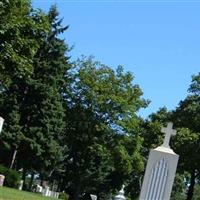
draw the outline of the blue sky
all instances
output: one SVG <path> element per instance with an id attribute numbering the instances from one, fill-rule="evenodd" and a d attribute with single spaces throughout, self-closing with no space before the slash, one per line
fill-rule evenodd
<path id="1" fill-rule="evenodd" d="M 187 1 L 177 0 L 154 1 L 114 0 L 34 0 L 33 4 L 35 8 L 40 8 L 46 10 L 53 4 L 56 3 L 61 17 L 64 18 L 63 25 L 70 25 L 70 27 L 64 35 L 65 40 L 70 46 L 74 45 L 71 55 L 73 60 L 82 55 L 94 55 L 95 59 L 115 69 L 117 65 L 123 65 L 126 71 L 131 71 L 135 77 L 134 83 L 139 84 L 144 93 L 144 98 L 151 100 L 151 104 L 145 110 L 141 110 L 139 114 L 144 117 L 148 116 L 150 113 L 155 112 L 161 107 L 166 106 L 169 110 L 173 109 L 178 105 L 179 101 L 186 97 L 188 87 L 191 81 L 191 76 L 200 72 L 200 1 L 196 0 Z"/>

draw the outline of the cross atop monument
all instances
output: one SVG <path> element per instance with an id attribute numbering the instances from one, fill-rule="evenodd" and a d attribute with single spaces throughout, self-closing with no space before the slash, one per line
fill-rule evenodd
<path id="1" fill-rule="evenodd" d="M 176 130 L 173 129 L 172 126 L 173 128 L 173 123 L 171 122 L 169 122 L 167 126 L 168 127 L 162 127 L 161 132 L 165 133 L 165 137 L 164 142 L 162 145 L 163 147 L 170 148 L 169 143 L 171 135 L 175 135 L 176 134 Z"/>

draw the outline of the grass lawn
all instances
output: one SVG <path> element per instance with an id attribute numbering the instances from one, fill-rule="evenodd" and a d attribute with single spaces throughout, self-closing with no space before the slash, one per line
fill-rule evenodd
<path id="1" fill-rule="evenodd" d="M 39 194 L 37 194 L 29 192 L 20 191 L 15 189 L 4 187 L 0 187 L 0 200 L 56 200 L 53 198 L 44 197 Z"/>

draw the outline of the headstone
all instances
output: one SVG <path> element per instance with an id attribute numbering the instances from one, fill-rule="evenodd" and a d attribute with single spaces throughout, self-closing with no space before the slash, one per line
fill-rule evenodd
<path id="1" fill-rule="evenodd" d="M 36 187 L 36 192 L 38 193 L 42 193 L 42 188 L 43 190 L 42 186 L 41 186 L 37 184 Z"/>
<path id="2" fill-rule="evenodd" d="M 124 187 L 126 186 L 123 185 L 121 190 L 119 191 L 118 196 L 117 194 L 114 198 L 114 200 L 126 200 L 125 196 L 124 195 Z"/>
<path id="3" fill-rule="evenodd" d="M 0 174 L 0 186 L 3 186 L 5 178 L 5 176 Z"/>
<path id="4" fill-rule="evenodd" d="M 92 200 L 97 200 L 97 196 L 95 195 L 90 194 Z"/>
<path id="5" fill-rule="evenodd" d="M 139 200 L 168 200 L 170 199 L 171 191 L 174 180 L 176 170 L 179 156 L 170 148 L 169 143 L 171 135 L 175 135 L 176 131 L 172 129 L 173 125 L 172 123 L 168 123 L 167 127 L 160 130 L 164 133 L 165 133 L 165 139 L 163 144 L 155 149 L 151 150 L 147 164 L 141 192 Z"/>
<path id="6" fill-rule="evenodd" d="M 49 194 L 49 187 L 47 185 L 44 189 L 43 187 L 42 195 L 43 193 L 43 196 L 48 196 Z"/>
<path id="7" fill-rule="evenodd" d="M 4 120 L 1 116 L 0 118 L 0 133 L 1 133 L 4 121 Z"/>
<path id="8" fill-rule="evenodd" d="M 56 192 L 55 197 L 57 200 L 59 197 L 59 192 Z"/>
<path id="9" fill-rule="evenodd" d="M 0 174 L 0 186 L 3 186 L 4 181 L 5 177 L 5 176 Z M 4 121 L 4 120 L 1 116 L 0 118 L 0 133 L 1 133 Z"/>
<path id="10" fill-rule="evenodd" d="M 19 185 L 18 189 L 21 190 L 22 190 L 23 186 L 23 180 L 21 180 L 19 184 Z"/>

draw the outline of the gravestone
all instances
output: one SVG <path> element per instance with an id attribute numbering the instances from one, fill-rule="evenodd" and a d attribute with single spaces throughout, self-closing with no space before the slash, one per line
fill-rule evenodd
<path id="1" fill-rule="evenodd" d="M 0 175 L 0 186 L 3 186 L 5 178 L 5 176 L 1 174 Z M 4 121 L 4 120 L 1 116 L 0 118 L 0 133 L 1 133 Z"/>
<path id="2" fill-rule="evenodd" d="M 22 190 L 23 186 L 23 181 L 22 179 L 19 183 L 18 189 L 21 190 Z"/>
<path id="3" fill-rule="evenodd" d="M 49 191 L 50 191 L 48 186 L 45 186 L 42 191 L 43 196 L 49 196 Z"/>
<path id="4" fill-rule="evenodd" d="M 121 190 L 119 191 L 118 196 L 117 194 L 114 198 L 114 200 L 126 200 L 125 196 L 124 195 L 124 187 L 126 186 L 123 185 Z"/>
<path id="5" fill-rule="evenodd" d="M 42 193 L 42 188 L 43 190 L 42 186 L 41 186 L 37 184 L 36 187 L 36 192 L 38 193 Z"/>
<path id="6" fill-rule="evenodd" d="M 97 200 L 97 196 L 96 195 L 92 195 L 92 193 L 90 196 L 92 200 Z"/>
<path id="7" fill-rule="evenodd" d="M 3 186 L 5 178 L 5 176 L 1 174 L 0 175 L 0 186 Z"/>
<path id="8" fill-rule="evenodd" d="M 1 116 L 0 118 L 0 133 L 1 133 L 4 121 L 4 120 Z"/>
<path id="9" fill-rule="evenodd" d="M 165 135 L 164 143 L 160 146 L 155 149 L 151 150 L 147 164 L 144 178 L 141 192 L 139 200 L 168 200 L 170 199 L 171 191 L 174 180 L 177 165 L 179 156 L 170 148 L 169 143 L 171 135 L 175 135 L 176 131 L 172 129 L 173 125 L 172 123 L 168 123 L 167 127 L 162 128 L 161 131 L 166 134 Z"/>

